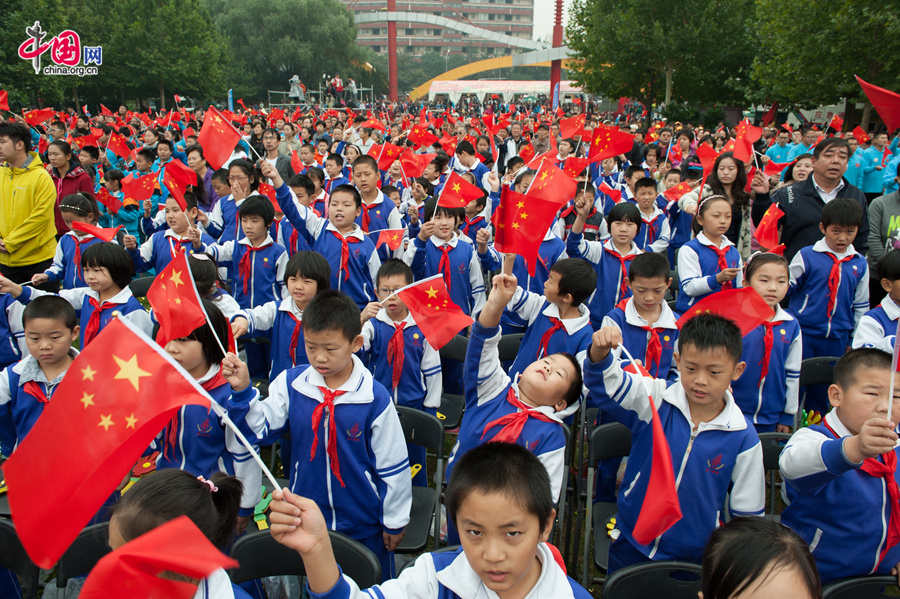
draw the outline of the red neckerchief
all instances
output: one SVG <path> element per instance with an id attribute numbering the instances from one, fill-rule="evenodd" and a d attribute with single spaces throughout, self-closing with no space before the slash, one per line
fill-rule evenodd
<path id="1" fill-rule="evenodd" d="M 619 260 L 621 269 L 619 291 L 617 299 L 625 296 L 627 289 L 628 270 L 627 265 L 635 256 L 634 254 L 630 254 L 624 257 L 614 249 L 605 249 L 605 251 L 614 257 Z"/>
<path id="2" fill-rule="evenodd" d="M 512 387 L 510 387 L 507 394 L 506 401 L 516 408 L 517 410 L 487 423 L 484 428 L 481 438 L 482 440 L 490 429 L 496 426 L 502 426 L 501 430 L 489 440 L 493 442 L 499 442 L 516 443 L 528 419 L 532 417 L 545 422 L 555 422 L 553 419 L 539 411 L 528 407 L 518 399 Z"/>
<path id="3" fill-rule="evenodd" d="M 730 268 L 727 262 L 726 256 L 731 246 L 727 244 L 724 248 L 720 248 L 714 245 L 708 245 L 707 247 L 717 255 L 717 268 L 720 272 L 726 269 Z M 722 289 L 731 289 L 733 286 L 733 280 L 721 284 Z"/>
<path id="4" fill-rule="evenodd" d="M 100 319 L 102 311 L 106 309 L 120 304 L 108 301 L 101 303 L 94 297 L 88 296 L 88 300 L 90 304 L 94 309 L 92 312 L 87 324 L 84 329 L 84 347 L 99 333 L 100 327 Z"/>
<path id="5" fill-rule="evenodd" d="M 81 273 L 81 244 L 86 242 L 94 238 L 92 235 L 87 235 L 80 239 L 76 234 L 73 234 L 74 244 L 75 242 L 74 258 L 73 258 L 75 265 L 75 277 L 76 283 L 79 279 L 83 280 L 83 277 Z"/>
<path id="6" fill-rule="evenodd" d="M 294 325 L 291 336 L 289 347 L 289 353 L 291 358 L 292 366 L 296 366 L 296 353 L 298 345 L 300 332 L 302 328 L 302 320 L 298 318 L 291 312 L 287 312 L 288 316 L 294 321 Z"/>
<path id="7" fill-rule="evenodd" d="M 767 321 L 762 323 L 764 330 L 764 338 L 763 336 L 764 349 L 763 358 L 761 364 L 761 372 L 759 381 L 761 386 L 768 372 L 771 353 L 774 341 L 773 327 L 777 325 L 783 324 L 783 321 Z"/>
<path id="8" fill-rule="evenodd" d="M 252 271 L 252 263 L 253 261 L 252 254 L 271 245 L 271 241 L 260 246 L 256 247 L 249 245 L 246 246 L 246 250 L 239 262 L 238 269 L 238 274 L 242 281 L 243 294 L 247 294 Z"/>
<path id="9" fill-rule="evenodd" d="M 344 272 L 344 280 L 349 279 L 349 270 L 348 266 L 349 256 L 349 243 L 360 243 L 359 239 L 355 237 L 344 237 L 340 232 L 333 230 L 329 230 L 341 243 L 341 255 L 339 272 Z"/>
<path id="10" fill-rule="evenodd" d="M 443 276 L 448 292 L 450 291 L 452 275 L 449 254 L 454 248 L 449 245 L 441 245 L 438 249 L 442 252 L 438 266 L 438 270 Z"/>
<path id="11" fill-rule="evenodd" d="M 328 422 L 328 434 L 326 451 L 328 455 L 332 472 L 343 487 L 345 486 L 341 476 L 337 448 L 336 424 L 334 400 L 347 392 L 345 391 L 335 391 L 319 385 L 318 389 L 323 393 L 323 401 L 317 405 L 312 414 L 311 424 L 314 436 L 310 452 L 310 462 L 314 459 L 317 452 L 318 440 L 319 435 L 318 430 L 325 408 L 329 412 Z"/>
<path id="12" fill-rule="evenodd" d="M 23 391 L 36 399 L 39 403 L 46 404 L 50 401 L 49 400 L 41 384 L 35 381 L 29 381 L 23 384 Z"/>
<path id="13" fill-rule="evenodd" d="M 392 365 L 392 389 L 397 389 L 398 384 L 401 376 L 405 358 L 405 343 L 404 332 L 405 322 L 399 322 L 394 324 L 395 329 L 388 343 L 387 350 L 387 355 L 388 363 Z"/>
<path id="14" fill-rule="evenodd" d="M 833 261 L 828 280 L 828 291 L 829 295 L 828 299 L 827 318 L 831 320 L 836 303 L 838 290 L 839 290 L 841 275 L 841 264 L 847 262 L 855 257 L 855 253 L 840 259 L 829 252 L 822 252 L 826 255 Z"/>
<path id="15" fill-rule="evenodd" d="M 537 359 L 547 354 L 547 347 L 550 340 L 556 332 L 565 328 L 563 323 L 559 318 L 553 317 L 547 317 L 552 324 L 543 334 L 541 338 L 537 354 Z"/>

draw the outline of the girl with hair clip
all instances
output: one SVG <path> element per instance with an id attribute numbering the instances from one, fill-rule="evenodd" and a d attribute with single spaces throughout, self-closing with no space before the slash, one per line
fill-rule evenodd
<path id="1" fill-rule="evenodd" d="M 240 500 L 240 529 L 245 527 L 259 498 L 261 483 L 261 471 L 245 448 L 236 440 L 213 410 L 195 405 L 183 405 L 155 440 L 155 449 L 159 450 L 157 461 L 157 469 L 178 468 L 194 475 L 210 476 L 221 469 L 241 480 L 244 491 Z M 258 395 L 251 385 L 246 365 L 233 354 L 224 355 L 221 348 L 227 344 L 229 324 L 213 302 L 203 299 L 203 306 L 208 317 L 208 323 L 195 329 L 189 336 L 169 341 L 164 348 L 209 394 L 223 408 L 233 402 L 247 403 Z"/>
<path id="2" fill-rule="evenodd" d="M 789 433 L 794 423 L 799 401 L 799 379 L 802 356 L 802 341 L 799 322 L 779 305 L 789 289 L 790 279 L 787 261 L 779 254 L 759 252 L 752 255 L 746 266 L 744 279 L 748 285 L 754 289 L 774 311 L 771 318 L 743 336 L 741 360 L 746 362 L 747 366 L 739 379 L 731 384 L 736 402 L 743 412 L 755 425 L 757 432 L 780 432 Z"/>
<path id="3" fill-rule="evenodd" d="M 90 234 L 72 230 L 71 226 L 74 221 L 97 226 L 100 215 L 97 204 L 92 195 L 84 192 L 78 192 L 64 197 L 58 207 L 64 223 L 69 230 L 59 238 L 57 248 L 51 266 L 42 273 L 37 273 L 31 277 L 31 284 L 38 285 L 48 282 L 61 282 L 62 288 L 67 289 L 86 286 L 81 265 L 81 254 L 90 246 L 103 240 Z"/>
<path id="4" fill-rule="evenodd" d="M 713 532 L 706 546 L 702 562 L 702 574 L 700 599 L 766 599 L 774 597 L 791 597 L 795 599 L 820 599 L 823 595 L 817 568 L 807 545 L 798 535 L 784 525 L 765 518 L 741 518 L 733 519 Z"/>
<path id="5" fill-rule="evenodd" d="M 161 525 L 185 514 L 218 549 L 225 551 L 235 534 L 242 486 L 238 479 L 219 472 L 212 474 L 209 479 L 176 469 L 165 469 L 151 473 L 139 479 L 122 497 L 115 507 L 109 525 L 108 545 L 114 550 Z M 193 599 L 250 599 L 250 595 L 241 588 L 232 583 L 224 569 L 218 569 L 205 579 L 189 581 L 199 585 Z"/>

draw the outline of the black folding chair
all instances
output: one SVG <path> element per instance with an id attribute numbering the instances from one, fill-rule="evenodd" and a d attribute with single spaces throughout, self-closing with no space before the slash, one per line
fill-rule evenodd
<path id="1" fill-rule="evenodd" d="M 23 596 L 30 599 L 38 597 L 39 569 L 29 558 L 17 535 L 13 524 L 8 519 L 0 519 L 0 566 L 7 568 L 17 575 L 22 586 Z"/>
<path id="2" fill-rule="evenodd" d="M 585 522 L 582 558 L 582 584 L 587 587 L 590 571 L 589 550 L 593 544 L 595 565 L 605 571 L 608 566 L 609 546 L 611 542 L 606 530 L 605 524 L 616 512 L 616 502 L 601 502 L 593 503 L 596 469 L 599 462 L 606 459 L 619 458 L 629 455 L 631 447 L 631 431 L 621 423 L 609 423 L 598 426 L 591 434 L 589 444 L 589 461 L 586 488 Z"/>
<path id="3" fill-rule="evenodd" d="M 439 350 L 440 357 L 442 362 L 446 360 L 454 360 L 462 362 L 465 358 L 468 342 L 468 338 L 461 335 L 457 335 Z"/>
<path id="4" fill-rule="evenodd" d="M 58 562 L 57 569 L 56 584 L 58 588 L 62 589 L 66 587 L 69 579 L 87 575 L 101 558 L 111 551 L 108 542 L 108 522 L 102 522 L 86 527 L 69 547 Z"/>
<path id="5" fill-rule="evenodd" d="M 231 556 L 239 562 L 239 567 L 230 571 L 231 579 L 237 583 L 264 577 L 286 575 L 305 576 L 305 569 L 299 553 L 277 542 L 268 530 L 245 534 L 233 544 Z M 360 543 L 340 533 L 331 531 L 329 535 L 336 560 L 342 571 L 357 583 L 361 589 L 378 584 L 381 578 L 381 564 L 373 552 Z"/>
<path id="6" fill-rule="evenodd" d="M 460 425 L 462 416 L 465 408 L 465 397 L 462 395 L 443 393 L 441 400 L 441 405 L 437 411 L 437 417 L 445 429 L 455 429 Z"/>
<path id="7" fill-rule="evenodd" d="M 830 584 L 823 589 L 823 599 L 879 599 L 885 597 L 897 597 L 900 592 L 898 588 L 896 576 L 870 576 L 851 578 Z"/>
<path id="8" fill-rule="evenodd" d="M 802 361 L 799 379 L 799 384 L 801 391 L 800 396 L 800 402 L 795 418 L 794 429 L 799 428 L 800 419 L 805 406 L 806 393 L 803 388 L 809 385 L 831 385 L 834 381 L 833 373 L 835 363 L 841 358 L 832 356 L 824 356 L 820 357 L 808 358 Z"/>
<path id="9" fill-rule="evenodd" d="M 602 594 L 603 599 L 629 599 L 649 597 L 664 597 L 668 599 L 696 599 L 701 588 L 701 567 L 696 564 L 674 561 L 660 561 L 640 564 L 624 568 L 615 572 L 606 580 Z"/>
<path id="10" fill-rule="evenodd" d="M 498 346 L 499 360 L 503 363 L 511 362 L 515 360 L 519 350 L 524 334 L 522 333 L 513 333 L 515 334 L 502 335 L 499 341 Z"/>
<path id="11" fill-rule="evenodd" d="M 143 276 L 132 280 L 129 284 L 129 287 L 133 295 L 138 298 L 145 297 L 155 278 L 151 276 Z"/>
<path id="12" fill-rule="evenodd" d="M 434 548 L 438 546 L 440 534 L 440 494 L 443 482 L 444 462 L 443 456 L 444 430 L 441 421 L 428 413 L 406 406 L 397 406 L 397 411 L 407 443 L 422 446 L 436 455 L 436 466 L 434 476 L 435 488 L 415 486 L 411 487 L 413 495 L 410 521 L 405 530 L 404 536 L 397 549 L 398 553 L 407 553 L 420 552 L 427 544 L 430 531 L 434 536 Z"/>
<path id="13" fill-rule="evenodd" d="M 758 434 L 762 447 L 764 468 L 769 488 L 769 510 L 766 515 L 771 518 L 776 519 L 780 519 L 775 511 L 777 495 L 777 475 L 779 471 L 779 461 L 780 455 L 790 437 L 789 433 L 769 432 Z"/>

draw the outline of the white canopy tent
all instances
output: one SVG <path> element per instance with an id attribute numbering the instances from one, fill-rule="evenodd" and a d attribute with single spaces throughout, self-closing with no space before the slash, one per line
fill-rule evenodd
<path id="1" fill-rule="evenodd" d="M 457 103 L 463 94 L 475 94 L 481 102 L 489 95 L 498 95 L 506 101 L 512 100 L 517 95 L 535 96 L 549 93 L 549 81 L 497 80 L 452 80 L 448 81 L 432 81 L 428 94 L 429 101 L 433 101 L 437 95 L 446 95 L 452 103 Z M 560 81 L 560 95 L 562 99 L 569 95 L 578 95 L 583 93 L 581 88 L 576 86 L 570 81 Z"/>

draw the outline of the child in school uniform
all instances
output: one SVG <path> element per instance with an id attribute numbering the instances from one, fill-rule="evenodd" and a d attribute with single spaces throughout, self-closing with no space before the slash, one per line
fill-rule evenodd
<path id="1" fill-rule="evenodd" d="M 330 543 L 327 524 L 314 502 L 286 490 L 274 490 L 270 515 L 272 536 L 279 542 L 301 554 L 307 574 L 307 588 L 314 597 L 325 599 L 362 599 L 366 597 L 437 599 L 447 597 L 470 599 L 498 596 L 565 599 L 589 599 L 590 593 L 569 577 L 547 544 L 555 516 L 548 475 L 537 458 L 522 447 L 506 443 L 488 443 L 472 450 L 462 457 L 447 489 L 448 515 L 464 533 L 461 538 L 461 547 L 454 550 L 423 554 L 397 578 L 362 592 L 353 580 L 339 571 Z M 489 545 L 504 557 L 501 564 L 484 551 Z"/>
<path id="2" fill-rule="evenodd" d="M 330 194 L 333 189 L 345 184 L 350 184 L 350 180 L 343 176 L 344 159 L 340 154 L 332 153 L 326 157 L 324 166 L 325 178 L 323 188 L 326 194 Z M 321 207 L 324 209 L 324 205 Z"/>
<path id="3" fill-rule="evenodd" d="M 123 171 L 116 169 L 110 169 L 104 172 L 104 178 L 107 190 L 113 197 L 119 200 L 122 204 L 118 211 L 112 217 L 112 221 L 111 226 L 122 226 L 126 233 L 136 237 L 140 235 L 139 223 L 141 215 L 141 211 L 136 201 L 132 199 L 126 199 L 122 190 L 121 182 L 124 177 Z"/>
<path id="4" fill-rule="evenodd" d="M 898 485 L 896 420 L 900 411 L 900 384 L 894 386 L 894 396 L 890 399 L 891 375 L 891 355 L 875 348 L 862 348 L 849 351 L 837 363 L 834 370 L 834 383 L 828 389 L 828 399 L 833 408 L 819 424 L 797 429 L 780 455 L 779 466 L 785 485 L 784 493 L 788 504 L 780 520 L 800 535 L 809 545 L 823 582 L 828 583 L 837 579 L 874 574 L 895 576 L 900 565 L 900 546 L 894 533 L 900 513 L 895 491 Z M 893 403 L 889 419 L 889 404 Z"/>
<path id="5" fill-rule="evenodd" d="M 192 275 L 199 296 L 212 302 L 220 310 L 227 320 L 231 320 L 241 309 L 238 303 L 228 292 L 225 288 L 226 284 L 220 280 L 218 270 L 212 258 L 208 254 L 192 253 L 187 257 Z"/>
<path id="6" fill-rule="evenodd" d="M 289 190 L 280 177 L 263 163 L 263 174 L 271 179 L 276 190 L 276 199 L 284 215 L 301 234 L 305 235 L 313 250 L 323 255 L 331 267 L 331 287 L 344 292 L 355 301 L 360 309 L 375 299 L 374 281 L 381 263 L 373 242 L 355 222 L 360 213 L 362 200 L 356 188 L 350 185 L 341 186 L 333 190 L 329 198 L 328 217 L 319 217 L 310 208 L 293 203 Z"/>
<path id="7" fill-rule="evenodd" d="M 590 202 L 591 208 L 585 217 L 585 221 L 582 231 L 583 240 L 592 241 L 601 241 L 608 237 L 608 226 L 604 217 L 604 212 L 602 200 L 596 198 L 595 190 L 592 184 L 579 184 L 575 197 L 569 205 L 561 211 L 558 219 L 552 228 L 561 239 L 566 240 L 577 216 L 575 205 L 579 200 Z"/>
<path id="8" fill-rule="evenodd" d="M 86 249 L 102 240 L 90 234 L 71 229 L 71 222 L 79 222 L 97 226 L 99 214 L 97 204 L 93 197 L 83 191 L 65 196 L 60 203 L 59 210 L 63 220 L 69 229 L 59 240 L 52 264 L 42 273 L 37 273 L 31 277 L 31 284 L 40 285 L 47 282 L 60 282 L 63 289 L 71 289 L 85 286 L 84 278 L 81 268 L 81 255 Z"/>
<path id="9" fill-rule="evenodd" d="M 671 283 L 669 264 L 664 255 L 647 252 L 634 257 L 629 266 L 628 284 L 633 296 L 623 300 L 603 318 L 602 327 L 614 327 L 620 330 L 624 345 L 635 359 L 640 361 L 654 378 L 669 379 L 676 374 L 673 360 L 678 331 L 674 315 L 664 299 L 666 291 Z"/>
<path id="10" fill-rule="evenodd" d="M 60 290 L 59 295 L 74 307 L 79 318 L 79 347 L 84 348 L 117 315 L 129 320 L 149 336 L 152 332 L 153 325 L 149 315 L 140 302 L 132 295 L 129 284 L 134 273 L 132 261 L 125 249 L 115 243 L 103 242 L 92 245 L 82 253 L 81 264 L 87 286 Z M 30 287 L 22 287 L 0 275 L 0 293 L 7 292 L 23 304 L 49 293 Z"/>
<path id="11" fill-rule="evenodd" d="M 696 237 L 683 245 L 678 253 L 677 262 L 677 270 L 680 281 L 679 293 L 676 299 L 676 313 L 681 314 L 688 310 L 694 303 L 707 296 L 720 290 L 741 287 L 743 282 L 741 257 L 736 247 L 725 235 L 731 223 L 732 209 L 729 200 L 724 196 L 714 195 L 703 199 L 697 209 L 693 226 Z"/>
<path id="12" fill-rule="evenodd" d="M 231 323 L 233 334 L 236 339 L 245 334 L 269 337 L 271 341 L 269 379 L 273 380 L 286 369 L 308 363 L 303 336 L 303 312 L 307 305 L 318 292 L 329 289 L 330 268 L 327 262 L 320 254 L 310 251 L 301 251 L 291 257 L 285 268 L 284 283 L 288 295 L 280 300 L 275 300 L 242 311 L 233 317 Z"/>
<path id="13" fill-rule="evenodd" d="M 586 385 L 594 402 L 632 430 L 632 448 L 618 497 L 616 521 L 618 536 L 610 547 L 608 572 L 650 560 L 678 560 L 699 562 L 706 540 L 723 520 L 722 511 L 729 497 L 727 508 L 732 516 L 761 516 L 764 510 L 765 486 L 761 446 L 756 431 L 741 412 L 728 389 L 745 368 L 741 356 L 741 331 L 733 322 L 714 314 L 702 314 L 691 319 L 681 328 L 675 360 L 681 376 L 675 383 L 625 372 L 611 351 L 622 343 L 621 330 L 612 326 L 595 331 L 584 368 Z M 650 543 L 644 546 L 634 539 L 633 532 L 648 486 L 653 439 L 649 398 L 654 401 L 671 454 L 682 518 Z"/>
<path id="14" fill-rule="evenodd" d="M 364 361 L 375 379 L 389 391 L 395 403 L 434 414 L 441 401 L 442 386 L 440 357 L 437 351 L 426 339 L 407 308 L 395 293 L 398 289 L 413 283 L 413 274 L 408 265 L 398 259 L 389 259 L 380 266 L 376 281 L 376 290 L 380 301 L 371 303 L 361 312 Z M 413 485 L 427 486 L 426 453 L 425 448 L 419 445 L 408 444 L 407 448 L 413 475 Z"/>
<path id="15" fill-rule="evenodd" d="M 653 178 L 643 177 L 636 181 L 634 190 L 635 194 L 635 201 L 641 213 L 641 225 L 634 242 L 643 250 L 650 252 L 667 253 L 670 234 L 670 226 L 668 218 L 657 204 L 657 183 Z"/>
<path id="16" fill-rule="evenodd" d="M 678 201 L 668 201 L 664 195 L 660 194 L 657 201 L 668 216 L 670 230 L 668 252 L 669 265 L 677 264 L 676 258 L 678 250 L 693 237 L 692 225 L 694 215 L 681 209 Z M 663 192 L 683 181 L 699 181 L 699 177 L 702 177 L 702 171 L 670 169 L 663 178 L 661 184 Z"/>
<path id="17" fill-rule="evenodd" d="M 474 447 L 493 440 L 519 444 L 536 455 L 549 474 L 553 502 L 557 501 L 562 490 L 566 438 L 561 418 L 571 406 L 576 405 L 582 391 L 582 376 L 576 358 L 570 353 L 552 353 L 530 362 L 514 380 L 504 372 L 499 361 L 500 317 L 518 289 L 516 279 L 507 273 L 494 276 L 490 295 L 473 326 L 464 364 L 466 405 L 457 440 L 448 462 L 447 477 L 451 478 L 458 458 Z M 458 541 L 451 520 L 448 524 L 448 544 L 454 544 Z"/>
<path id="18" fill-rule="evenodd" d="M 385 579 L 393 575 L 393 554 L 409 521 L 412 498 L 410 470 L 404 435 L 389 392 L 378 382 L 354 354 L 362 348 L 360 312 L 351 298 L 335 290 L 329 290 L 316 295 L 304 312 L 304 339 L 310 364 L 291 368 L 279 374 L 270 385 L 268 399 L 228 407 L 230 411 L 240 408 L 246 410 L 246 417 L 233 419 L 252 440 L 276 439 L 287 429 L 290 433 L 292 463 L 287 466 L 291 491 L 312 499 L 324 513 L 328 528 L 344 533 L 367 546 L 379 557 Z"/>
<path id="19" fill-rule="evenodd" d="M 597 275 L 597 288 L 588 302 L 593 329 L 600 327 L 604 316 L 623 299 L 629 297 L 631 293 L 627 285 L 628 264 L 642 252 L 633 241 L 641 224 L 640 212 L 635 204 L 628 202 L 622 202 L 613 207 L 607 218 L 609 226 L 610 238 L 604 242 L 584 240 L 582 233 L 585 220 L 592 207 L 592 203 L 581 198 L 576 201 L 577 216 L 566 242 L 566 251 L 569 256 L 584 258 L 593 265 Z"/>
<path id="20" fill-rule="evenodd" d="M 592 266 L 581 258 L 565 258 L 555 263 L 550 269 L 550 275 L 544 285 L 543 294 L 538 294 L 519 287 L 505 308 L 527 322 L 526 330 L 515 359 L 508 372 L 510 377 L 514 378 L 533 362 L 549 355 L 563 353 L 574 355 L 579 363 L 583 360 L 593 330 L 590 326 L 589 309 L 583 304 L 596 289 L 596 274 Z"/>
<path id="21" fill-rule="evenodd" d="M 469 202 L 464 208 L 464 212 L 463 221 L 460 226 L 460 232 L 471 240 L 475 240 L 478 232 L 487 227 L 489 223 L 484 216 L 484 212 L 486 207 L 487 195 L 484 195 Z"/>
<path id="22" fill-rule="evenodd" d="M 844 198 L 837 198 L 824 205 L 819 226 L 824 237 L 812 245 L 801 248 L 790 262 L 790 288 L 788 294 L 788 309 L 799 322 L 802 333 L 803 359 L 820 356 L 842 356 L 851 343 L 851 334 L 869 307 L 869 273 L 866 258 L 857 252 L 852 243 L 862 221 L 862 209 L 857 202 Z M 826 409 L 827 401 L 824 388 L 815 386 L 806 389 L 805 408 L 822 412 Z"/>
<path id="23" fill-rule="evenodd" d="M 187 516 L 219 550 L 226 551 L 233 540 L 238 521 L 238 509 L 243 490 L 241 483 L 237 478 L 218 472 L 207 478 L 177 469 L 166 469 L 153 472 L 140 478 L 116 504 L 109 522 L 108 544 L 112 551 L 163 524 L 180 516 Z M 240 587 L 232 583 L 227 572 L 220 568 L 198 583 L 193 599 L 250 599 L 250 595 Z"/>
<path id="24" fill-rule="evenodd" d="M 770 319 L 746 334 L 743 339 L 742 359 L 747 365 L 742 375 L 732 386 L 732 392 L 739 407 L 752 421 L 758 432 L 789 432 L 794 425 L 799 399 L 799 380 L 802 355 L 802 341 L 799 322 L 780 306 L 789 286 L 788 264 L 782 256 L 771 253 L 757 253 L 752 255 L 746 267 L 745 280 L 766 302 L 775 312 Z"/>
<path id="25" fill-rule="evenodd" d="M 183 405 L 157 437 L 156 446 L 159 450 L 156 464 L 158 469 L 177 468 L 197 476 L 210 477 L 221 470 L 238 478 L 243 486 L 239 516 L 243 518 L 242 525 L 246 525 L 259 499 L 262 476 L 260 468 L 251 458 L 247 449 L 230 434 L 226 434 L 226 428 L 219 416 L 211 408 L 195 405 Z M 220 348 L 227 347 L 228 322 L 212 301 L 203 299 L 203 306 L 209 321 L 185 337 L 169 341 L 164 349 L 177 362 L 207 391 L 212 399 L 223 408 L 233 396 L 235 402 L 248 402 L 257 396 L 257 391 L 251 386 L 246 368 L 236 368 L 241 362 L 233 355 L 226 357 Z M 237 373 L 227 378 L 223 375 L 222 362 L 227 359 Z"/>
<path id="26" fill-rule="evenodd" d="M 878 272 L 881 276 L 880 282 L 881 286 L 887 294 L 877 307 L 870 310 L 860 318 L 854 333 L 852 344 L 852 348 L 867 347 L 874 347 L 892 354 L 896 340 L 897 322 L 900 317 L 900 250 L 891 250 L 882 257 L 878 264 Z"/>
<path id="27" fill-rule="evenodd" d="M 479 311 L 485 300 L 484 283 L 480 261 L 473 242 L 459 235 L 458 228 L 464 217 L 464 208 L 449 208 L 445 206 L 437 205 L 431 218 L 421 226 L 418 234 L 409 245 L 403 259 L 411 267 L 417 281 L 436 274 L 442 274 L 451 298 L 467 315 Z"/>
<path id="28" fill-rule="evenodd" d="M 314 206 L 316 210 L 320 210 L 327 211 L 327 205 L 329 193 L 324 190 L 325 180 L 325 173 L 323 169 L 316 167 L 310 167 L 305 174 L 313 184 L 314 188 L 313 192 L 311 196 L 311 200 L 308 206 Z M 320 216 L 324 216 L 324 212 L 319 212 Z"/>
<path id="29" fill-rule="evenodd" d="M 17 362 L 25 356 L 29 355 L 27 345 L 24 340 L 24 330 L 22 322 L 22 316 L 25 306 L 8 293 L 0 293 L 0 369 L 4 368 Z"/>
<path id="30" fill-rule="evenodd" d="M 189 229 L 193 228 L 197 215 L 196 195 L 189 190 L 183 193 L 187 210 L 183 212 L 174 197 L 170 196 L 165 200 L 165 216 L 167 228 L 155 232 L 148 239 L 138 246 L 137 240 L 134 236 L 126 235 L 123 240 L 123 244 L 134 262 L 136 272 L 144 272 L 154 268 L 156 273 L 161 272 L 178 254 L 189 250 L 194 243 L 189 235 Z M 205 247 L 216 243 L 213 239 L 202 231 L 198 231 L 201 239 L 201 245 Z"/>
<path id="31" fill-rule="evenodd" d="M 78 319 L 74 308 L 65 300 L 53 294 L 37 298 L 26 306 L 22 314 L 28 355 L 0 371 L 0 454 L 8 457 L 31 430 L 78 352 L 71 346 L 79 337 Z"/>
<path id="32" fill-rule="evenodd" d="M 385 197 L 378 186 L 379 176 L 378 162 L 372 156 L 362 155 L 353 162 L 353 183 L 358 190 L 362 200 L 361 211 L 356 221 L 365 233 L 385 229 L 397 229 L 402 228 L 401 217 L 399 212 L 391 201 Z M 380 258 L 387 259 L 388 255 L 384 252 Z"/>
<path id="33" fill-rule="evenodd" d="M 298 230 L 294 228 L 289 219 L 282 217 L 271 224 L 270 234 L 273 239 L 287 250 L 289 256 L 293 256 L 297 252 L 311 249 L 306 236 L 301 234 Z M 308 207 L 311 205 L 315 186 L 308 175 L 294 175 L 287 183 L 298 203 Z"/>

